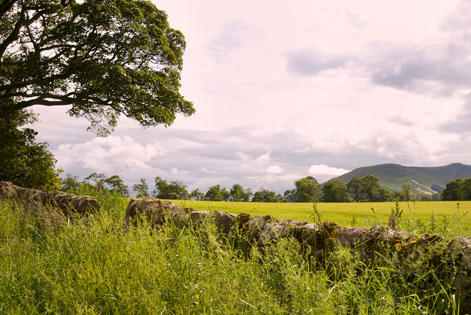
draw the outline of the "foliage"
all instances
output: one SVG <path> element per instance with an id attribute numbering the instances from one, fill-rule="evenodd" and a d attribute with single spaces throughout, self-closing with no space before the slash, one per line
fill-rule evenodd
<path id="1" fill-rule="evenodd" d="M 137 198 L 149 197 L 148 185 L 146 182 L 145 178 L 141 178 L 140 181 L 140 183 L 133 185 L 133 191 L 137 194 Z"/>
<path id="2" fill-rule="evenodd" d="M 191 200 L 204 200 L 204 195 L 205 197 L 204 193 L 203 193 L 198 189 L 196 189 L 192 191 L 189 196 Z"/>
<path id="3" fill-rule="evenodd" d="M 221 193 L 221 194 L 223 198 L 222 200 L 226 201 L 230 201 L 230 197 L 231 197 L 230 193 L 226 188 L 222 188 Z"/>
<path id="4" fill-rule="evenodd" d="M 452 201 L 471 200 L 471 178 L 467 178 L 463 179 L 459 178 L 446 184 L 446 186 L 442 193 L 442 199 L 446 201 Z"/>
<path id="5" fill-rule="evenodd" d="M 199 228 L 178 228 L 170 223 L 157 230 L 150 228 L 145 221 L 138 229 L 123 233 L 121 228 L 124 206 L 116 197 L 102 196 L 102 200 L 113 200 L 113 205 L 104 207 L 102 212 L 74 225 L 69 223 L 56 228 L 48 228 L 38 223 L 38 218 L 7 203 L 0 201 L 0 309 L 0 313 L 33 314 L 51 313 L 64 314 L 316 314 L 459 314 L 458 296 L 451 287 L 453 280 L 453 265 L 443 257 L 436 257 L 439 246 L 418 252 L 418 259 L 402 266 L 395 263 L 398 257 L 377 254 L 375 261 L 363 262 L 353 250 L 345 248 L 332 252 L 321 266 L 313 256 L 309 261 L 299 255 L 299 244 L 283 238 L 263 253 L 254 247 L 246 258 L 218 235 L 215 227 L 209 224 Z"/>
<path id="6" fill-rule="evenodd" d="M 22 110 L 13 112 L 6 112 L 0 116 L 0 180 L 10 181 L 15 184 L 23 187 L 47 190 L 55 190 L 61 187 L 59 176 L 60 171 L 56 169 L 56 161 L 51 153 L 47 149 L 48 144 L 43 142 L 39 143 L 35 142 L 36 132 L 30 128 L 20 128 L 25 125 L 33 123 L 36 119 L 35 115 L 31 112 Z M 0 110 L 3 104 L 0 101 Z"/>
<path id="7" fill-rule="evenodd" d="M 286 190 L 283 195 L 283 200 L 285 200 L 287 202 L 295 202 L 295 200 L 296 194 L 295 196 L 296 190 L 294 189 L 290 190 Z"/>
<path id="8" fill-rule="evenodd" d="M 411 201 L 413 197 L 412 190 L 413 187 L 411 183 L 409 182 L 406 182 L 402 183 L 402 191 L 403 201 Z"/>
<path id="9" fill-rule="evenodd" d="M 393 208 L 391 208 L 391 212 L 389 220 L 389 227 L 393 229 L 398 229 L 399 226 L 401 222 L 401 219 L 403 211 L 401 208 L 399 200 L 399 198 L 397 198 L 395 203 L 395 207 Z"/>
<path id="10" fill-rule="evenodd" d="M 79 194 L 81 190 L 85 189 L 96 192 L 101 191 L 105 191 L 108 195 L 112 193 L 109 191 L 115 191 L 121 196 L 128 196 L 129 192 L 128 188 L 124 183 L 124 182 L 117 174 L 107 178 L 104 174 L 93 172 L 89 176 L 85 177 L 84 181 L 80 183 L 78 176 L 74 176 L 70 174 L 67 174 L 66 179 L 63 179 L 63 185 L 61 190 L 68 192 Z"/>
<path id="11" fill-rule="evenodd" d="M 362 188 L 363 184 L 360 177 L 354 177 L 348 182 L 347 187 L 349 193 L 352 194 L 355 201 L 358 202 L 361 200 Z"/>
<path id="12" fill-rule="evenodd" d="M 385 202 L 394 200 L 394 195 L 386 188 L 381 187 L 377 189 L 375 197 L 375 201 L 380 202 Z"/>
<path id="13" fill-rule="evenodd" d="M 375 202 L 378 201 L 389 201 L 393 200 L 393 194 L 386 188 L 380 186 L 378 177 L 371 175 L 367 175 L 361 178 L 357 177 L 353 177 L 347 185 L 348 192 L 351 194 L 356 202 L 363 201 Z"/>
<path id="14" fill-rule="evenodd" d="M 239 184 L 234 184 L 230 190 L 231 201 L 242 202 L 246 202 L 250 201 L 250 200 L 253 195 L 253 194 L 250 188 L 246 189 L 245 189 Z"/>
<path id="15" fill-rule="evenodd" d="M 224 197 L 222 193 L 221 194 L 221 189 L 220 185 L 216 185 L 209 187 L 207 192 L 206 193 L 204 198 L 205 200 L 214 201 L 220 201 L 224 200 Z"/>
<path id="16" fill-rule="evenodd" d="M 285 191 L 284 196 L 288 201 L 301 202 L 315 202 L 319 200 L 321 187 L 317 180 L 311 176 L 309 176 L 296 181 L 295 182 L 295 190 Z"/>
<path id="17" fill-rule="evenodd" d="M 362 184 L 362 188 L 361 191 L 364 196 L 365 194 L 366 200 L 371 201 L 376 201 L 376 196 L 379 188 L 380 188 L 379 184 L 379 180 L 376 176 L 372 175 L 367 175 L 361 179 Z"/>
<path id="18" fill-rule="evenodd" d="M 457 200 L 456 201 L 462 200 L 462 189 L 463 179 L 459 178 L 455 180 L 446 184 L 446 186 L 443 192 L 442 193 L 442 199 L 445 201 Z"/>
<path id="19" fill-rule="evenodd" d="M 104 135 L 112 130 L 121 114 L 138 121 L 142 126 L 171 125 L 177 114 L 191 115 L 194 111 L 192 103 L 185 100 L 179 93 L 185 41 L 182 33 L 169 27 L 166 13 L 157 9 L 150 1 L 142 0 L 79 1 L 69 0 L 31 1 L 10 0 L 1 2 L 0 11 L 0 101 L 13 100 L 0 108 L 1 113 L 20 110 L 35 105 L 53 106 L 72 105 L 68 113 L 75 117 L 85 116 L 99 135 Z"/>
<path id="20" fill-rule="evenodd" d="M 281 201 L 274 191 L 265 190 L 263 188 L 256 192 L 255 193 L 252 199 L 252 202 L 269 202 L 267 203 L 279 202 Z"/>
<path id="21" fill-rule="evenodd" d="M 106 184 L 110 187 L 111 190 L 113 190 L 117 191 L 119 195 L 124 196 L 129 196 L 129 191 L 127 186 L 125 185 L 123 180 L 117 175 L 114 175 L 110 177 L 105 179 L 104 182 Z"/>
<path id="22" fill-rule="evenodd" d="M 67 173 L 65 179 L 61 179 L 62 183 L 62 185 L 61 190 L 67 192 L 72 192 L 78 190 L 80 187 L 79 177 L 77 176 L 75 176 L 69 173 Z"/>
<path id="23" fill-rule="evenodd" d="M 90 176 L 85 177 L 84 182 L 89 184 L 90 179 L 91 180 L 95 183 L 92 184 L 98 189 L 102 190 L 104 189 L 105 179 L 106 178 L 104 174 L 99 174 L 95 172 L 94 172 L 89 175 Z"/>
<path id="24" fill-rule="evenodd" d="M 174 181 L 168 182 L 157 176 L 155 179 L 155 185 L 156 189 L 154 192 L 155 196 L 161 199 L 188 199 L 189 193 L 188 195 L 187 186 L 180 182 Z"/>
<path id="25" fill-rule="evenodd" d="M 322 199 L 325 202 L 349 202 L 348 190 L 346 185 L 344 181 L 337 178 L 335 178 L 330 180 L 323 184 L 322 189 L 323 194 Z"/>

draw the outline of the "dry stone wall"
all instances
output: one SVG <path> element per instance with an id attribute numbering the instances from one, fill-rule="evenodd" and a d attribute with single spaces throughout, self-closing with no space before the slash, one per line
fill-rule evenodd
<path id="1" fill-rule="evenodd" d="M 209 212 L 180 207 L 170 202 L 153 199 L 131 200 L 127 208 L 124 225 L 127 229 L 132 225 L 137 227 L 138 221 L 145 217 L 152 226 L 157 227 L 165 223 L 172 222 L 181 225 L 191 225 L 196 226 L 210 222 L 214 222 L 219 232 L 230 240 L 236 240 L 234 244 L 244 251 L 249 251 L 254 244 L 261 250 L 283 238 L 295 238 L 301 245 L 301 254 L 305 256 L 315 256 L 317 262 L 322 263 L 325 258 L 339 246 L 350 247 L 359 253 L 361 260 L 370 261 L 384 255 L 393 253 L 397 264 L 407 264 L 417 259 L 431 247 L 432 256 L 431 261 L 445 257 L 457 268 L 457 275 L 454 285 L 456 289 L 460 290 L 463 297 L 461 304 L 462 313 L 471 313 L 471 238 L 463 237 L 446 240 L 435 234 L 427 234 L 415 235 L 405 231 L 392 230 L 382 226 L 375 226 L 370 229 L 358 227 L 341 227 L 334 222 L 328 221 L 321 223 L 311 223 L 295 220 L 279 220 L 269 215 L 263 216 L 252 216 L 246 213 L 241 213 L 237 215 L 220 211 Z M 446 244 L 441 252 L 431 245 L 441 242 Z"/>
<path id="2" fill-rule="evenodd" d="M 34 189 L 20 187 L 15 185 L 10 182 L 0 181 L 0 199 L 9 199 L 14 200 L 20 203 L 25 207 L 32 208 L 40 206 L 45 207 L 51 207 L 60 209 L 64 214 L 73 213 L 77 213 L 83 215 L 87 213 L 93 213 L 99 211 L 100 205 L 96 199 L 90 196 L 78 196 L 59 191 L 50 192 L 46 192 Z"/>

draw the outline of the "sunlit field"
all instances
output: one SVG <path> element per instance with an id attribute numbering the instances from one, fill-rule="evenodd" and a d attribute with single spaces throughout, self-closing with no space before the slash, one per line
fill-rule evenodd
<path id="1" fill-rule="evenodd" d="M 399 204 L 402 214 L 397 228 L 416 233 L 438 233 L 452 236 L 459 235 L 471 236 L 471 222 L 469 216 L 471 208 L 471 201 L 439 201 L 435 202 L 400 202 Z M 310 203 L 263 203 L 241 202 L 224 202 L 208 201 L 174 200 L 172 201 L 184 207 L 189 207 L 199 210 L 219 210 L 237 214 L 244 212 L 253 215 L 271 215 L 278 219 L 291 219 L 313 221 L 317 219 L 314 213 L 314 204 Z M 366 202 L 364 203 L 320 203 L 316 205 L 322 221 L 331 220 L 342 226 L 359 226 L 369 228 L 375 225 L 387 225 L 392 209 L 396 209 L 396 202 L 380 202 L 374 203 Z"/>

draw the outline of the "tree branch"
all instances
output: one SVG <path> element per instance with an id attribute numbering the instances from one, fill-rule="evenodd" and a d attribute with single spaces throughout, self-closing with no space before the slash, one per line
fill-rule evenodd
<path id="1" fill-rule="evenodd" d="M 12 33 L 1 43 L 0 48 L 0 58 L 2 58 L 8 46 L 14 41 L 18 38 L 21 29 L 24 25 L 25 21 L 25 12 L 23 9 L 20 13 L 20 16 L 14 28 Z"/>
<path id="2" fill-rule="evenodd" d="M 13 5 L 18 1 L 16 0 L 5 0 L 1 3 L 0 4 L 0 18 L 4 16 L 8 10 L 10 10 Z"/>

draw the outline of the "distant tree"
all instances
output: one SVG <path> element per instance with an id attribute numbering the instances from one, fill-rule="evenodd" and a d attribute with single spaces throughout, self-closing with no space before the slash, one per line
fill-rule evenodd
<path id="1" fill-rule="evenodd" d="M 136 194 L 138 199 L 139 198 L 142 198 L 149 197 L 149 190 L 148 185 L 145 178 L 141 178 L 139 183 L 134 185 L 133 186 L 133 190 Z"/>
<path id="2" fill-rule="evenodd" d="M 351 179 L 347 185 L 348 192 L 352 195 L 354 200 L 358 203 L 361 199 L 363 184 L 362 180 L 358 177 L 355 177 Z"/>
<path id="3" fill-rule="evenodd" d="M 319 201 L 321 187 L 317 180 L 313 176 L 309 176 L 296 181 L 295 182 L 295 202 L 314 202 Z"/>
<path id="4" fill-rule="evenodd" d="M 61 190 L 67 192 L 72 192 L 76 190 L 80 189 L 80 185 L 79 178 L 80 177 L 72 175 L 69 173 L 67 173 L 65 179 L 61 179 L 62 183 L 62 185 Z"/>
<path id="5" fill-rule="evenodd" d="M 163 199 L 187 199 L 188 195 L 187 186 L 180 182 L 174 181 L 168 182 L 157 176 L 155 179 L 155 185 L 156 189 L 153 194 L 158 198 Z"/>
<path id="6" fill-rule="evenodd" d="M 374 200 L 375 201 L 381 202 L 394 201 L 394 196 L 391 192 L 391 191 L 385 188 L 378 188 L 375 195 Z"/>
<path id="7" fill-rule="evenodd" d="M 269 202 L 273 203 L 276 202 L 280 202 L 280 201 L 277 197 L 275 192 L 273 191 L 265 190 L 263 188 L 256 192 L 255 193 L 252 199 L 252 202 Z"/>
<path id="8" fill-rule="evenodd" d="M 471 178 L 465 178 L 462 183 L 461 186 L 461 194 L 462 200 L 466 200 L 467 201 L 471 200 Z"/>
<path id="9" fill-rule="evenodd" d="M 190 193 L 190 196 L 189 194 L 190 199 L 195 200 L 204 200 L 204 195 L 205 197 L 204 193 L 202 193 L 198 188 L 194 190 Z"/>
<path id="10" fill-rule="evenodd" d="M 348 202 L 349 200 L 348 191 L 347 186 L 343 180 L 335 178 L 326 182 L 322 187 L 323 196 L 322 199 L 325 202 Z"/>
<path id="11" fill-rule="evenodd" d="M 424 201 L 440 201 L 441 199 L 441 194 L 437 192 L 436 193 L 428 194 L 421 194 L 417 195 L 417 200 Z"/>
<path id="12" fill-rule="evenodd" d="M 371 201 L 376 201 L 377 194 L 380 187 L 379 184 L 379 180 L 376 176 L 372 175 L 366 175 L 361 179 L 362 187 L 361 191 L 366 197 L 368 201 L 373 202 Z"/>
<path id="13" fill-rule="evenodd" d="M 121 196 L 129 196 L 129 193 L 128 186 L 124 184 L 124 182 L 118 175 L 114 175 L 110 177 L 105 179 L 104 182 L 108 187 L 109 189 L 113 191 L 117 191 Z"/>
<path id="14" fill-rule="evenodd" d="M 252 188 L 248 188 L 246 189 L 245 190 L 245 194 L 242 201 L 246 202 L 250 202 L 254 194 L 251 189 Z"/>
<path id="15" fill-rule="evenodd" d="M 221 188 L 219 184 L 217 185 L 215 185 L 208 188 L 208 190 L 205 195 L 204 199 L 210 201 L 222 201 L 224 198 L 223 194 L 221 192 Z"/>
<path id="16" fill-rule="evenodd" d="M 232 202 L 233 201 L 241 202 L 245 202 L 249 201 L 253 194 L 252 193 L 250 189 L 245 189 L 239 184 L 234 184 L 231 189 L 230 192 Z"/>
<path id="17" fill-rule="evenodd" d="M 296 190 L 294 189 L 290 190 L 286 190 L 283 195 L 284 198 L 283 199 L 287 201 L 285 202 L 296 202 Z"/>
<path id="18" fill-rule="evenodd" d="M 85 177 L 84 182 L 84 184 L 89 184 L 90 186 L 89 180 L 93 181 L 93 184 L 90 184 L 95 186 L 97 190 L 104 190 L 105 188 L 104 186 L 106 177 L 104 174 L 100 173 L 101 174 L 94 172 L 89 175 L 90 176 Z"/>
<path id="19" fill-rule="evenodd" d="M 17 185 L 28 188 L 32 188 L 51 191 L 59 189 L 61 186 L 59 175 L 61 171 L 56 169 L 56 161 L 51 153 L 47 149 L 48 143 L 39 143 L 34 140 L 37 134 L 33 129 L 23 126 L 36 122 L 35 114 L 22 110 L 21 111 L 11 112 L 0 114 L 0 180 L 9 181 Z M 0 107 L 2 106 L 0 101 Z"/>
<path id="20" fill-rule="evenodd" d="M 458 201 L 463 200 L 463 193 L 462 189 L 463 181 L 461 178 L 459 178 L 446 184 L 446 186 L 442 193 L 442 200 L 447 201 Z"/>
<path id="21" fill-rule="evenodd" d="M 411 201 L 412 199 L 412 191 L 413 187 L 411 183 L 409 182 L 403 182 L 402 185 L 402 191 L 401 189 L 402 199 L 404 201 Z"/>
<path id="22" fill-rule="evenodd" d="M 223 201 L 230 201 L 230 196 L 231 198 L 230 190 L 229 192 L 226 188 L 222 188 L 221 191 L 221 193 L 223 197 Z"/>

